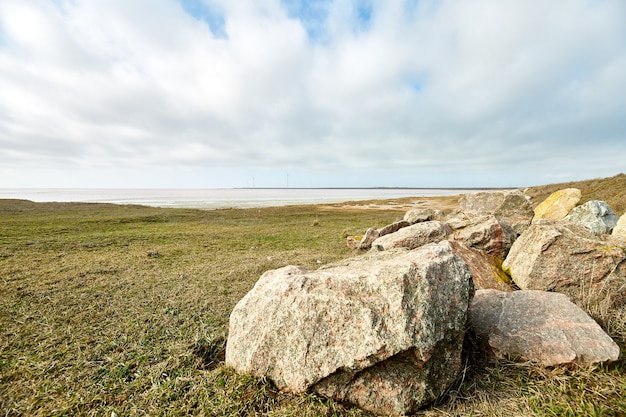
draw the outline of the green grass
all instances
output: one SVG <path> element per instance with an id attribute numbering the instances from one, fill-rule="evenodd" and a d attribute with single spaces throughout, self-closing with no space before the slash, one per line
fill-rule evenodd
<path id="1" fill-rule="evenodd" d="M 313 206 L 208 211 L 91 204 L 36 203 L 0 199 L 0 416 L 42 415 L 48 416 L 77 415 L 110 416 L 113 410 L 119 415 L 298 416 L 366 416 L 370 414 L 312 395 L 299 396 L 280 393 L 269 381 L 237 374 L 223 365 L 229 312 L 266 270 L 296 263 L 311 268 L 352 255 L 345 245 L 345 235 L 361 235 L 368 227 L 380 227 L 402 218 L 402 211 L 329 209 Z M 611 368 L 541 370 L 493 361 L 470 346 L 465 372 L 450 392 L 432 407 L 421 413 L 426 416 L 485 415 L 626 415 L 624 361 Z M 612 311 L 603 324 L 623 348 L 626 341 L 626 314 Z"/>
<path id="2" fill-rule="evenodd" d="M 304 399 L 279 396 L 268 383 L 237 376 L 221 366 L 229 313 L 264 271 L 293 263 L 313 267 L 351 255 L 341 233 L 382 226 L 402 216 L 396 212 L 367 211 L 359 213 L 321 210 L 313 206 L 260 209 L 204 211 L 90 204 L 39 204 L 6 200 L 0 202 L 0 391 L 0 415 L 108 415 L 114 410 L 120 415 L 238 414 L 239 410 L 279 410 L 285 401 L 300 404 Z M 318 399 L 309 399 L 312 409 L 334 407 Z"/>

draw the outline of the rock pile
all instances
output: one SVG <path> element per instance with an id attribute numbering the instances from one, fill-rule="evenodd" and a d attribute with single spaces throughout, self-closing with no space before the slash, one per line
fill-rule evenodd
<path id="1" fill-rule="evenodd" d="M 355 250 L 370 252 L 311 271 L 293 265 L 265 273 L 231 313 L 225 363 L 239 371 L 270 378 L 280 390 L 297 393 L 314 392 L 383 415 L 404 415 L 412 413 L 444 394 L 461 371 L 461 350 L 466 329 L 470 326 L 484 347 L 498 357 L 532 362 L 544 366 L 618 361 L 621 350 L 589 315 L 626 302 L 626 241 L 624 237 L 624 215 L 620 220 L 604 202 L 590 202 L 573 209 L 580 199 L 580 190 L 570 189 L 555 193 L 534 209 L 522 191 L 498 191 L 462 196 L 459 211 L 446 216 L 433 210 L 411 210 L 402 220 L 380 229 L 369 229 L 362 238 L 348 237 L 348 244 Z"/>

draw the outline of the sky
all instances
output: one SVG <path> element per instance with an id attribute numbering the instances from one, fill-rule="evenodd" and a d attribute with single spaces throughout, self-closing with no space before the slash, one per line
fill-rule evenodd
<path id="1" fill-rule="evenodd" d="M 35 0 L 0 0 L 0 188 L 34 187 L 79 188 L 360 187 L 519 187 L 612 176 L 626 171 L 626 0 Z"/>

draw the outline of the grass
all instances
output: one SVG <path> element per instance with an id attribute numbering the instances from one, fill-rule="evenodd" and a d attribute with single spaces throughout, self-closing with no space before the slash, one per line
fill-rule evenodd
<path id="1" fill-rule="evenodd" d="M 0 416 L 63 416 L 68 415 L 111 416 L 153 415 L 158 416 L 196 415 L 217 416 L 369 416 L 365 412 L 313 395 L 296 396 L 278 392 L 269 381 L 237 374 L 223 365 L 229 313 L 265 270 L 297 263 L 311 268 L 352 255 L 345 243 L 345 235 L 361 235 L 368 227 L 380 227 L 400 219 L 404 212 L 390 209 L 351 210 L 338 205 L 331 209 L 314 205 L 257 209 L 208 211 L 99 204 L 35 203 L 0 199 Z M 495 361 L 482 355 L 468 337 L 467 367 L 456 385 L 432 407 L 420 413 L 425 416 L 490 415 L 626 415 L 626 378 L 624 361 L 610 367 L 546 370 Z M 626 311 L 612 311 L 604 318 L 603 325 L 624 350 L 626 343 Z"/>
<path id="2" fill-rule="evenodd" d="M 532 199 L 535 206 L 554 192 L 564 188 L 579 188 L 582 193 L 581 204 L 591 200 L 598 200 L 605 201 L 613 210 L 618 215 L 623 215 L 626 211 L 626 174 L 621 173 L 612 177 L 573 182 L 561 183 L 530 187 L 526 192 Z"/>

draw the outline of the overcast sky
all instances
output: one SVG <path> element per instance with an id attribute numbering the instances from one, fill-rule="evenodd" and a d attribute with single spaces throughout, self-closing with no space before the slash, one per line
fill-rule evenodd
<path id="1" fill-rule="evenodd" d="M 611 176 L 626 171 L 626 1 L 622 0 L 172 0 L 0 0 L 0 187 L 154 187 L 159 188 L 377 186 L 446 187 L 523 186 Z"/>

